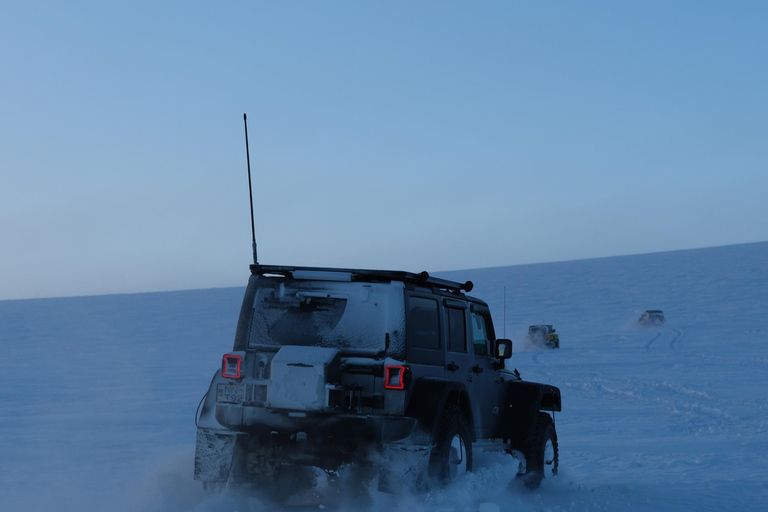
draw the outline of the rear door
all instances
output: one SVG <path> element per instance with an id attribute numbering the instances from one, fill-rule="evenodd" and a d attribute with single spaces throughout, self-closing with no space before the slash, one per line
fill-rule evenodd
<path id="1" fill-rule="evenodd" d="M 406 358 L 415 375 L 422 377 L 436 377 L 443 378 L 444 374 L 445 355 L 443 343 L 440 309 L 438 299 L 429 295 L 412 292 L 407 295 L 406 310 L 406 337 L 407 341 Z"/>

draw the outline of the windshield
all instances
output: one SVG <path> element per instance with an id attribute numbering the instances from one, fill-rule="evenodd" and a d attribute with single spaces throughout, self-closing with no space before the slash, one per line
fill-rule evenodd
<path id="1" fill-rule="evenodd" d="M 401 283 L 367 283 L 303 280 L 269 277 L 261 277 L 254 298 L 249 341 L 249 347 L 290 345 L 315 346 L 345 349 L 386 350 L 388 338 L 391 349 L 395 349 L 404 341 L 404 294 Z"/>

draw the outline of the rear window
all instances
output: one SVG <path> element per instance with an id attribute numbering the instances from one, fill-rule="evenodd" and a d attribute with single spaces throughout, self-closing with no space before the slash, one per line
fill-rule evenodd
<path id="1" fill-rule="evenodd" d="M 465 311 L 461 309 L 451 308 L 446 308 L 448 319 L 448 331 L 449 337 L 448 346 L 448 350 L 452 352 L 467 353 L 467 343 Z"/>
<path id="2" fill-rule="evenodd" d="M 439 330 L 439 323 L 438 302 L 433 299 L 418 297 L 410 297 L 408 302 L 407 327 L 409 343 L 415 348 L 440 349 Z"/>
<path id="3" fill-rule="evenodd" d="M 402 351 L 402 340 L 404 308 L 402 290 L 390 284 L 318 281 L 264 277 L 260 279 L 255 294 L 249 332 L 249 347 L 292 345 L 328 347 L 343 349 L 360 349 L 381 351 L 388 348 Z"/>

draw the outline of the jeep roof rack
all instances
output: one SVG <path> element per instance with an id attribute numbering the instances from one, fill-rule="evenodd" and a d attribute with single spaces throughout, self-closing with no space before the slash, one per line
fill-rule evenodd
<path id="1" fill-rule="evenodd" d="M 441 289 L 457 292 L 470 292 L 473 288 L 473 282 L 460 283 L 431 276 L 425 271 L 418 273 L 414 273 L 402 271 L 340 268 L 293 266 L 253 264 L 249 266 L 252 274 L 258 275 L 273 274 L 288 277 L 293 276 L 294 272 L 307 273 L 323 273 L 327 275 L 340 274 L 347 274 L 352 281 L 401 281 L 423 286 L 431 286 Z M 344 280 L 341 275 L 338 280 Z"/>

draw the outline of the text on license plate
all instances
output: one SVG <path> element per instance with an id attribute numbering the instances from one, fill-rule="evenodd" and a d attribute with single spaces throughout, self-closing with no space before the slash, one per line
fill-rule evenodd
<path id="1" fill-rule="evenodd" d="M 244 398 L 244 385 L 217 384 L 217 402 L 228 402 L 235 403 L 242 402 Z"/>

